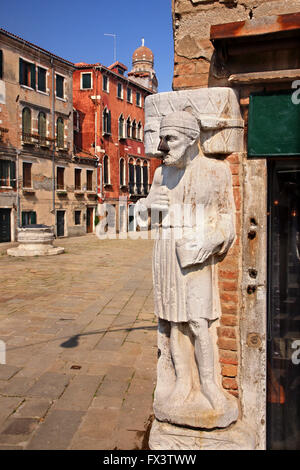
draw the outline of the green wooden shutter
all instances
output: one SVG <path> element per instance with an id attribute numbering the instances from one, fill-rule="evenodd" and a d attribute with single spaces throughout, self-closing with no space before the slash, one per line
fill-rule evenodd
<path id="1" fill-rule="evenodd" d="M 36 212 L 32 211 L 30 214 L 31 218 L 30 216 L 30 222 L 31 224 L 35 224 L 37 223 L 36 220 L 37 220 L 36 216 Z"/>
<path id="2" fill-rule="evenodd" d="M 58 118 L 57 121 L 57 144 L 58 148 L 63 148 L 64 146 L 64 122 L 62 118 Z"/>
<path id="3" fill-rule="evenodd" d="M 19 83 L 22 84 L 23 84 L 24 70 L 24 64 L 23 59 L 20 58 L 19 61 Z"/>
<path id="4" fill-rule="evenodd" d="M 26 224 L 26 212 L 23 212 L 22 210 L 22 226 L 25 226 Z"/>
<path id="5" fill-rule="evenodd" d="M 16 166 L 15 161 L 10 161 L 10 186 L 14 188 L 16 188 Z"/>
<path id="6" fill-rule="evenodd" d="M 249 117 L 248 130 L 248 157 L 254 157 L 291 156 L 296 155 L 300 155 L 300 105 L 293 102 L 293 97 L 292 92 L 288 92 L 262 93 L 250 95 Z"/>
<path id="7" fill-rule="evenodd" d="M 36 68 L 34 64 L 32 64 L 30 65 L 31 69 L 31 88 L 36 89 Z"/>
<path id="8" fill-rule="evenodd" d="M 109 110 L 108 115 L 107 126 L 107 130 L 110 135 L 111 133 L 111 113 Z"/>

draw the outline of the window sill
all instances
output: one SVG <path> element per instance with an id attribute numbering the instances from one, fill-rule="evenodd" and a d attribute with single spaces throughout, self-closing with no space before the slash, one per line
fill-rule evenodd
<path id="1" fill-rule="evenodd" d="M 15 189 L 11 186 L 4 186 L 0 185 L 0 189 L 4 189 L 9 190 Z"/>
<path id="2" fill-rule="evenodd" d="M 65 189 L 56 189 L 56 193 L 59 195 L 65 195 L 67 194 L 67 190 Z"/>
<path id="3" fill-rule="evenodd" d="M 31 87 L 24 84 L 20 84 L 21 88 L 28 89 L 26 90 L 37 91 L 35 89 Z"/>
<path id="4" fill-rule="evenodd" d="M 39 90 L 37 89 L 36 91 L 41 94 L 46 96 L 50 96 L 50 94 L 45 91 Z"/>
<path id="5" fill-rule="evenodd" d="M 27 193 L 34 194 L 35 192 L 35 190 L 33 188 L 29 187 L 24 187 L 23 188 L 22 187 L 23 193 Z"/>
<path id="6" fill-rule="evenodd" d="M 77 189 L 75 191 L 74 189 L 74 194 L 78 196 L 80 196 L 84 195 L 84 191 L 80 189 L 81 190 Z"/>
<path id="7" fill-rule="evenodd" d="M 65 98 L 63 98 L 56 96 L 56 99 L 63 102 L 67 102 L 67 99 Z"/>

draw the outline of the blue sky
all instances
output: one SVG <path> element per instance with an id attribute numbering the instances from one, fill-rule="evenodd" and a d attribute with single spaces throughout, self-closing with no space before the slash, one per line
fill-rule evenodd
<path id="1" fill-rule="evenodd" d="M 141 45 L 141 39 L 145 37 L 145 45 L 153 51 L 155 59 L 155 68 L 159 83 L 159 92 L 170 91 L 172 87 L 173 63 L 173 42 L 171 0 L 54 0 L 50 1 L 30 0 L 25 1 L 17 0 L 2 2 L 0 22 L 1 27 L 62 57 L 73 62 L 85 62 L 89 63 L 100 62 L 107 67 L 114 61 L 114 42 L 113 37 L 103 35 L 107 33 L 117 34 L 117 59 L 131 69 L 132 55 L 135 49 Z"/>

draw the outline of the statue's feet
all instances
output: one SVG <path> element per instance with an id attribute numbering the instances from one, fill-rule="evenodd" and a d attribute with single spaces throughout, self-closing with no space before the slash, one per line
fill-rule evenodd
<path id="1" fill-rule="evenodd" d="M 225 410 L 225 409 L 227 405 L 227 400 L 224 394 L 216 384 L 212 381 L 207 381 L 202 383 L 202 387 L 201 391 L 209 401 L 213 408 L 217 410 Z"/>

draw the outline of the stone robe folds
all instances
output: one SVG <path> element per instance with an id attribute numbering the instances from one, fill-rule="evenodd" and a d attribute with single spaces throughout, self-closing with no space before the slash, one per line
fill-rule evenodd
<path id="1" fill-rule="evenodd" d="M 227 252 L 235 237 L 234 206 L 230 168 L 225 162 L 197 155 L 185 169 L 179 170 L 171 166 L 163 165 L 156 170 L 155 179 L 156 183 L 167 187 L 169 198 L 169 213 L 164 215 L 161 223 L 157 226 L 158 236 L 155 243 L 153 258 L 153 273 L 155 312 L 158 317 L 173 322 L 185 322 L 199 318 L 205 318 L 210 321 L 217 319 L 220 315 L 220 306 L 216 265 L 218 258 Z M 180 251 L 185 240 L 190 240 L 190 250 L 191 262 L 183 268 L 179 262 Z M 212 248 L 214 255 L 209 257 L 204 263 L 199 263 L 200 255 L 200 250 L 203 245 L 201 240 Z M 186 218 L 185 214 L 189 214 L 191 209 L 191 218 Z M 150 191 L 154 191 L 158 187 L 153 185 Z M 196 220 L 196 210 L 200 216 Z"/>

